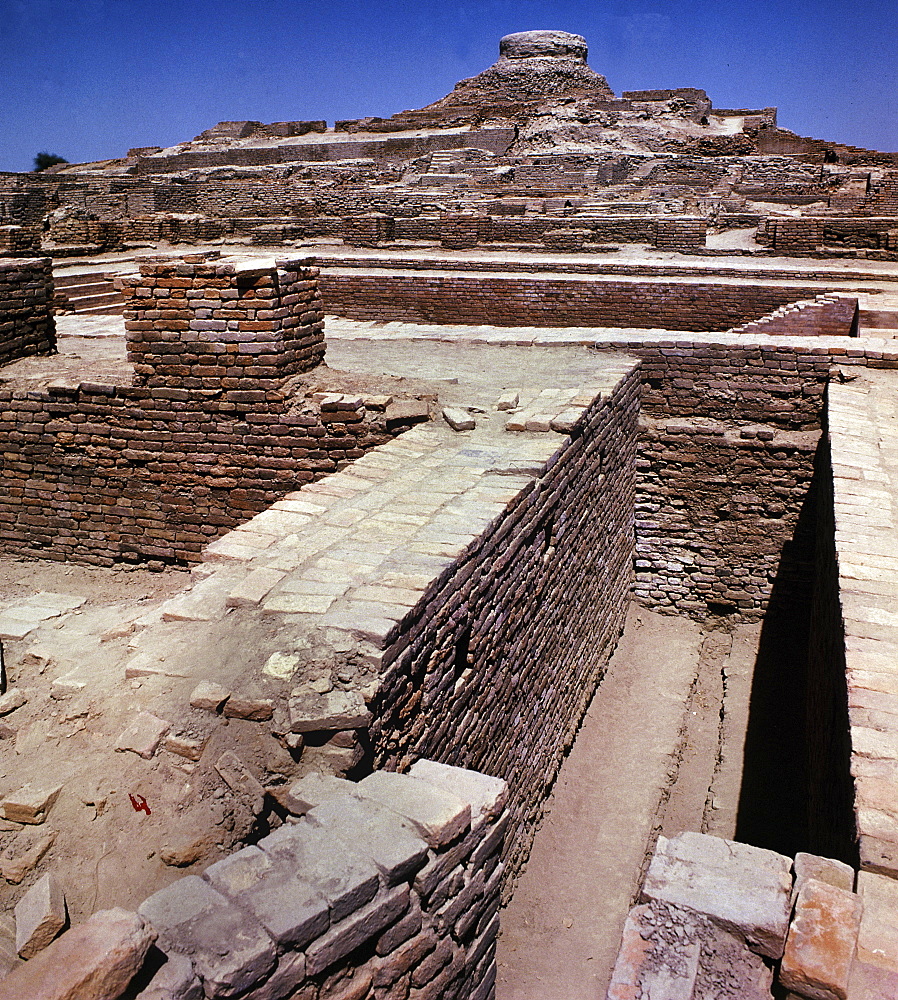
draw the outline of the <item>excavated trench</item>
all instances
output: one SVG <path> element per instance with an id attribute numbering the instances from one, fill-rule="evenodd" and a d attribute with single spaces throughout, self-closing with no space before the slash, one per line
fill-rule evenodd
<path id="1" fill-rule="evenodd" d="M 636 897 L 658 836 L 695 830 L 794 856 L 799 850 L 823 853 L 857 866 L 851 803 L 840 790 L 844 776 L 814 769 L 823 716 L 842 718 L 847 731 L 847 710 L 835 704 L 840 688 L 837 677 L 827 677 L 827 688 L 837 694 L 824 709 L 808 692 L 820 682 L 819 633 L 827 628 L 825 603 L 830 569 L 826 554 L 833 545 L 831 498 L 827 496 L 828 456 L 820 446 L 813 481 L 803 500 L 793 534 L 783 547 L 766 612 L 759 623 L 738 623 L 726 616 L 711 616 L 701 622 L 632 605 L 624 632 L 551 795 L 526 868 L 503 915 L 498 954 L 497 1000 L 560 1000 L 604 996 L 618 950 L 623 921 Z M 815 818 L 824 800 L 825 825 Z"/>

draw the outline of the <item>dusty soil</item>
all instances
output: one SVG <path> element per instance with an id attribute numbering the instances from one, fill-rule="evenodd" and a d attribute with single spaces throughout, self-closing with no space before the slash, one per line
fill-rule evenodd
<path id="1" fill-rule="evenodd" d="M 692 830 L 734 837 L 752 670 L 759 626 L 741 626 L 732 630 L 704 628 L 684 618 L 662 616 L 633 605 L 623 635 L 557 781 L 526 868 L 501 919 L 497 1000 L 593 1000 L 604 996 L 617 953 L 624 920 L 641 884 L 643 870 L 658 835 Z"/>

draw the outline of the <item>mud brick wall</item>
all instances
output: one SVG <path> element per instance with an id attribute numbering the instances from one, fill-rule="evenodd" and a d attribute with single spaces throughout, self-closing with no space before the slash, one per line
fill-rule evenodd
<path id="1" fill-rule="evenodd" d="M 459 274 L 345 273 L 324 269 L 319 280 L 328 312 L 352 319 L 474 325 L 525 326 L 640 327 L 697 331 L 721 331 L 760 317 L 787 303 L 816 296 L 820 289 L 769 284 L 647 282 L 550 277 L 474 276 Z"/>
<path id="2" fill-rule="evenodd" d="M 124 311 L 129 359 L 134 365 L 137 384 L 174 386 L 209 389 L 273 388 L 278 380 L 306 371 L 323 361 L 325 350 L 324 323 L 316 269 L 306 261 L 280 261 L 276 267 L 238 269 L 230 264 L 184 262 L 141 264 L 140 275 L 122 280 L 122 292 L 129 298 Z"/>
<path id="3" fill-rule="evenodd" d="M 264 510 L 283 495 L 361 455 L 400 431 L 388 431 L 383 413 L 367 413 L 360 398 L 346 399 L 338 412 L 322 412 L 320 405 L 280 390 L 246 389 L 189 390 L 182 388 L 59 383 L 43 391 L 0 390 L 0 547 L 5 551 L 102 565 L 149 561 L 151 566 L 197 562 L 204 545 Z"/>
<path id="4" fill-rule="evenodd" d="M 636 519 L 637 540 L 636 595 L 641 602 L 657 609 L 701 617 L 708 613 L 734 613 L 746 618 L 757 618 L 766 609 L 772 586 L 797 523 L 800 509 L 812 478 L 817 432 L 790 433 L 752 425 L 740 427 L 708 420 L 645 420 L 641 427 Z"/>
<path id="5" fill-rule="evenodd" d="M 0 365 L 28 356 L 53 353 L 56 348 L 55 323 L 52 310 L 53 292 L 52 262 L 50 258 L 26 258 L 14 260 L 0 260 Z"/>
<path id="6" fill-rule="evenodd" d="M 636 424 L 639 405 L 639 376 L 628 362 L 613 395 L 596 399 L 531 488 L 522 490 L 486 533 L 441 577 L 439 585 L 404 624 L 399 636 L 384 653 L 381 685 L 370 730 L 377 766 L 402 769 L 421 756 L 499 776 L 510 784 L 511 819 L 505 858 L 511 875 L 517 873 L 525 861 L 550 788 L 620 633 L 633 582 Z"/>
<path id="7" fill-rule="evenodd" d="M 0 255 L 14 255 L 26 253 L 39 253 L 41 248 L 41 235 L 39 225 L 34 224 L 28 225 L 6 225 L 0 224 Z"/>

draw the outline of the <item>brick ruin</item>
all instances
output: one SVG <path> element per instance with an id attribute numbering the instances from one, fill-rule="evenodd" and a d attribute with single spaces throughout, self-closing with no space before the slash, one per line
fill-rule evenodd
<path id="1" fill-rule="evenodd" d="M 4 552 L 98 565 L 193 566 L 191 584 L 134 625 L 121 665 L 139 711 L 115 747 L 156 768 L 173 759 L 200 787 L 224 787 L 233 836 L 219 851 L 171 843 L 165 883 L 125 910 L 80 908 L 68 932 L 52 865 L 30 871 L 15 906 L 17 955 L 0 997 L 31 995 L 59 975 L 56 997 L 96 982 L 115 1000 L 136 974 L 142 999 L 493 997 L 499 907 L 524 865 L 555 778 L 620 635 L 629 603 L 705 621 L 756 621 L 798 629 L 807 651 L 810 794 L 807 850 L 795 860 L 738 844 L 722 865 L 718 840 L 648 840 L 641 904 L 629 915 L 609 998 L 659 987 L 710 997 L 724 973 L 706 956 L 726 953 L 758 996 L 770 996 L 772 973 L 798 997 L 888 995 L 898 973 L 876 948 L 895 911 L 894 555 L 890 505 L 895 348 L 896 156 L 800 138 L 777 127 L 775 109 L 718 111 L 699 89 L 615 93 L 587 66 L 585 41 L 564 33 L 526 33 L 503 40 L 498 64 L 428 108 L 379 119 L 325 123 L 224 123 L 175 148 L 132 150 L 125 159 L 2 179 L 0 240 L 12 256 L 0 272 L 0 362 L 54 352 L 52 260 L 134 248 L 135 244 L 242 240 L 256 256 L 232 264 L 224 249 L 86 266 L 113 300 L 84 308 L 124 312 L 127 356 L 104 382 L 50 377 L 0 386 L 3 447 L 0 540 Z M 323 369 L 325 311 L 366 344 L 372 371 L 403 343 L 424 369 L 459 373 L 434 400 L 348 389 Z M 46 822 L 60 789 L 5 789 L 0 808 L 13 831 Z M 8 665 L 52 613 L 37 598 L 0 613 Z M 482 373 L 529 366 L 531 390 L 487 396 Z M 770 878 L 769 892 L 735 917 L 712 899 Z M 250 662 L 217 670 L 214 655 L 241 629 L 255 648 Z M 708 878 L 708 898 L 683 891 L 670 857 Z M 79 696 L 90 665 L 55 680 L 61 697 Z M 820 925 L 839 937 L 839 962 L 816 956 Z M 640 246 L 647 260 L 600 258 L 611 242 Z M 293 760 L 278 778 L 257 762 L 286 748 Z M 67 278 L 56 305 L 80 308 Z M 826 257 L 813 271 L 799 257 Z"/>

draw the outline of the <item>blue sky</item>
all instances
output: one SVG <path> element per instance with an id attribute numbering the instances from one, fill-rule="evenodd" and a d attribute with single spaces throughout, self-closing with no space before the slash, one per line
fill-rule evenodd
<path id="1" fill-rule="evenodd" d="M 590 46 L 589 63 L 616 90 L 688 86 L 705 87 L 716 107 L 779 107 L 781 125 L 801 134 L 880 149 L 898 150 L 898 0 L 783 0 L 773 3 L 744 0 L 556 0 L 71 0 L 0 0 L 0 170 L 28 170 L 36 152 L 46 150 L 76 162 L 124 155 L 131 146 L 168 145 L 190 138 L 222 119 L 271 121 L 385 115 L 431 102 L 495 61 L 501 35 L 531 28 L 556 28 L 584 34 Z"/>

